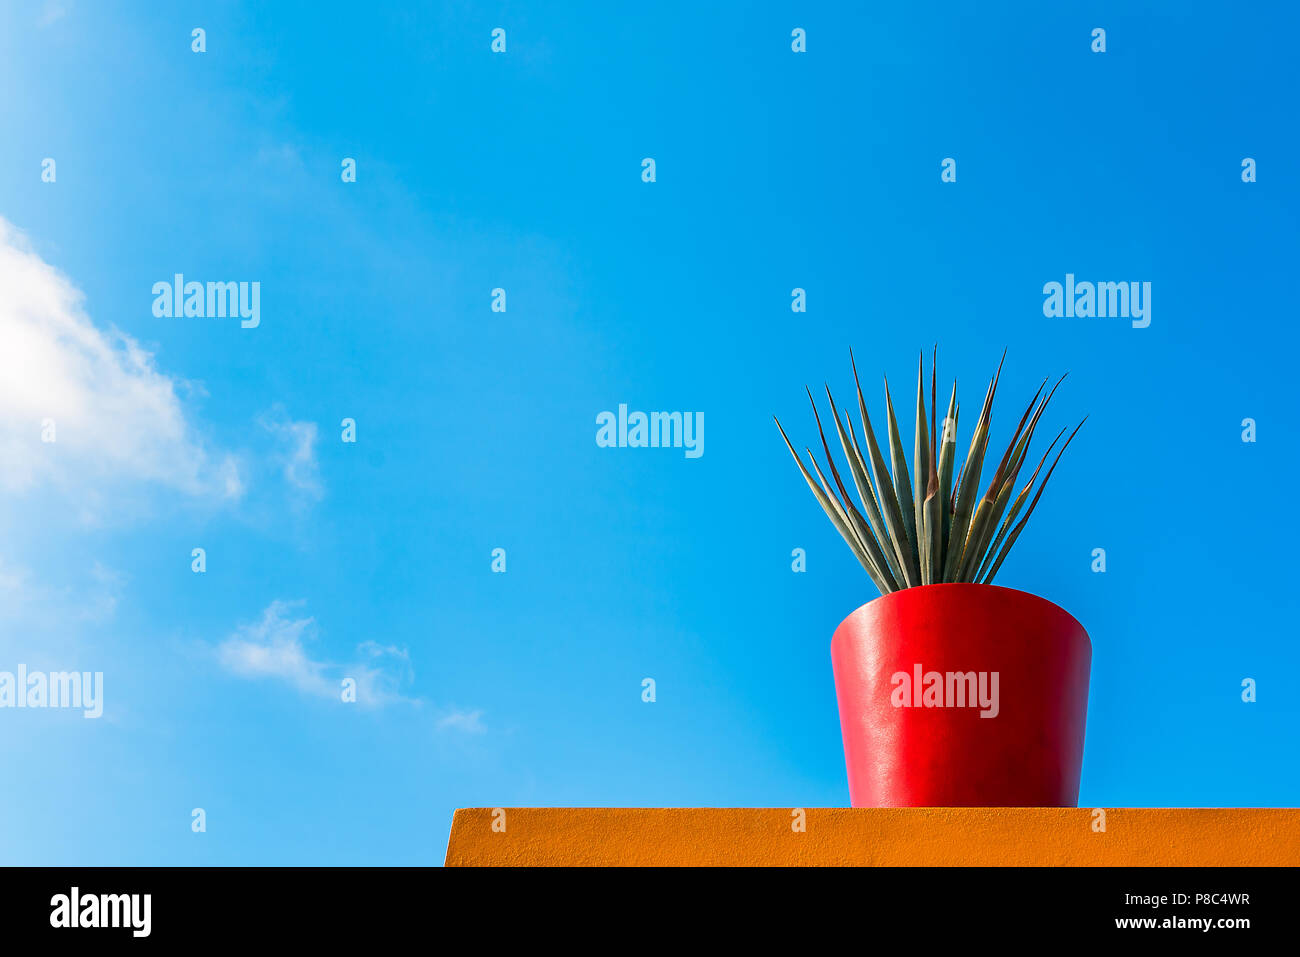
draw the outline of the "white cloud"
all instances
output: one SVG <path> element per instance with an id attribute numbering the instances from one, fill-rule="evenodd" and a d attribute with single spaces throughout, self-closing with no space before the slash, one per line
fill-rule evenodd
<path id="1" fill-rule="evenodd" d="M 282 448 L 279 457 L 285 479 L 292 486 L 310 498 L 320 499 L 323 493 L 315 451 L 318 432 L 315 422 L 295 421 L 288 417 L 281 406 L 276 405 L 259 417 L 258 421 L 263 428 L 282 443 Z"/>
<path id="2" fill-rule="evenodd" d="M 304 637 L 310 640 L 314 637 L 315 623 L 313 618 L 286 619 L 283 614 L 298 603 L 274 601 L 264 612 L 260 621 L 240 627 L 217 648 L 222 665 L 237 676 L 248 678 L 275 678 L 287 681 L 304 692 L 324 696 L 333 696 L 336 688 L 324 675 L 325 666 L 309 658 L 304 647 Z"/>
<path id="3" fill-rule="evenodd" d="M 29 567 L 15 562 L 4 554 L 0 554 L 0 647 L 12 647 L 21 643 L 33 651 L 43 645 L 48 646 L 55 637 L 79 631 L 81 626 L 100 624 L 112 620 L 127 583 L 126 575 L 96 560 L 87 565 L 63 568 L 61 585 L 41 580 Z"/>
<path id="4" fill-rule="evenodd" d="M 298 147 L 289 143 L 280 143 L 275 145 L 263 145 L 257 150 L 256 158 L 258 162 L 270 166 L 279 168 L 284 171 L 298 172 L 304 169 L 305 165 Z"/>
<path id="5" fill-rule="evenodd" d="M 229 672 L 243 678 L 281 680 L 309 695 L 341 701 L 342 679 L 349 678 L 356 680 L 357 702 L 361 706 L 378 707 L 401 701 L 415 701 L 401 696 L 400 688 L 413 677 L 406 650 L 367 641 L 357 647 L 358 660 L 344 666 L 313 658 L 308 647 L 317 640 L 317 625 L 312 617 L 294 617 L 294 610 L 304 603 L 276 600 L 267 607 L 259 621 L 240 627 L 217 647 L 219 661 Z"/>
<path id="6" fill-rule="evenodd" d="M 38 27 L 43 28 L 50 26 L 64 18 L 67 14 L 67 7 L 57 0 L 47 0 L 37 21 Z"/>
<path id="7" fill-rule="evenodd" d="M 69 279 L 39 257 L 20 231 L 0 217 L 0 407 L 0 490 L 23 491 L 37 484 L 53 486 L 74 497 L 91 513 L 115 481 L 143 481 L 177 489 L 187 494 L 221 499 L 239 496 L 243 487 L 234 456 L 211 453 L 185 416 L 177 391 L 187 384 L 157 370 L 152 355 L 120 330 L 98 328 L 84 309 L 84 297 Z"/>
<path id="8" fill-rule="evenodd" d="M 482 710 L 465 711 L 459 710 L 453 710 L 439 719 L 436 726 L 440 730 L 454 730 L 467 733 L 478 734 L 484 733 L 486 729 L 481 719 L 483 713 Z"/>

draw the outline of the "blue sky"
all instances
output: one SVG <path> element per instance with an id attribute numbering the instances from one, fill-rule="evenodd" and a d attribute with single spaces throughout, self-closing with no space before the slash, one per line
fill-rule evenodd
<path id="1" fill-rule="evenodd" d="M 11 781 L 0 793 L 0 861 L 29 864 L 416 864 L 441 862 L 455 806 L 843 806 L 848 800 L 828 649 L 835 624 L 877 593 L 804 488 L 770 420 L 775 412 L 802 443 L 815 437 L 802 386 L 828 382 L 847 398 L 853 346 L 876 415 L 883 372 L 905 392 L 919 349 L 939 343 L 940 370 L 973 408 L 1004 347 L 1009 350 L 993 432 L 997 442 L 1043 376 L 1070 371 L 1045 425 L 1088 420 L 997 581 L 1058 602 L 1088 628 L 1095 650 L 1081 801 L 1084 806 L 1293 806 L 1300 791 L 1294 523 L 1282 486 L 1295 460 L 1293 282 L 1297 212 L 1293 9 L 1111 4 L 866 6 L 854 4 L 417 4 L 122 4 L 8 3 L 0 13 L 0 184 L 6 379 L 0 390 L 0 666 L 104 672 L 104 717 L 63 710 L 0 710 L 0 754 Z M 1152 323 L 1044 317 L 1042 286 L 1069 273 L 1097 281 L 1151 281 Z M 179 272 L 194 280 L 260 282 L 260 323 L 155 317 L 151 287 Z M 619 407 L 703 412 L 705 453 L 596 446 L 596 415 Z M 360 680 L 366 701 L 344 705 L 333 691 L 345 675 Z M 940 182 L 942 158 L 957 159 L 957 182 Z M 792 288 L 807 289 L 807 313 L 791 312 Z M 1258 182 L 1242 183 L 1242 158 L 1257 160 Z M 1090 51 L 1093 28 L 1107 29 L 1107 52 Z M 807 53 L 791 52 L 793 28 L 807 30 Z M 807 573 L 791 572 L 793 548 L 807 550 Z M 492 549 L 506 549 L 507 572 L 491 572 Z M 356 159 L 357 182 L 341 182 L 343 158 Z M 207 571 L 191 572 L 192 548 L 205 548 Z M 357 442 L 341 442 L 342 419 L 356 420 Z"/>

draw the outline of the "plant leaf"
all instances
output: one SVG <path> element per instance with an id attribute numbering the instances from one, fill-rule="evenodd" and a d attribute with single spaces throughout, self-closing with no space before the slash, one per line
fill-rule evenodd
<path id="1" fill-rule="evenodd" d="M 1038 405 L 1022 434 L 1017 427 L 1018 436 L 1009 447 L 1010 461 L 1004 455 L 1004 462 L 999 468 L 1001 488 L 998 492 L 973 552 L 973 560 L 967 561 L 964 578 L 978 582 L 981 568 L 987 565 L 991 549 L 989 540 L 1002 517 L 1025 459 L 1039 420 L 1055 392 L 1067 376 L 1063 375 Z M 1035 400 L 1042 392 L 1041 386 Z M 1053 443 L 1060 438 L 1059 433 Z"/>
<path id="2" fill-rule="evenodd" d="M 841 520 L 858 542 L 861 550 L 860 561 L 883 594 L 889 592 L 889 576 L 872 558 L 868 547 L 858 532 L 859 527 L 846 509 L 856 512 L 851 502 L 842 503 L 836 499 L 810 450 L 805 449 L 824 493 L 835 507 Z"/>
<path id="3" fill-rule="evenodd" d="M 984 495 L 979 502 L 972 520 L 965 556 L 958 574 L 958 580 L 967 581 L 980 564 L 986 547 L 996 525 L 999 499 L 1004 506 L 1006 499 L 1003 495 L 1006 474 L 1015 454 L 1020 448 L 1021 435 L 1039 399 L 1046 384 L 1045 380 L 1026 408 L 1014 431 Z"/>
<path id="4" fill-rule="evenodd" d="M 873 553 L 873 557 L 879 566 L 887 570 L 895 591 L 904 587 L 905 579 L 896 561 L 892 545 L 887 536 L 873 489 L 867 474 L 867 465 L 852 433 L 851 421 L 847 430 L 841 422 L 838 410 L 828 387 L 827 396 L 836 424 L 836 429 L 850 467 L 850 471 L 869 524 L 868 533 L 859 534 L 869 545 L 873 539 L 877 541 L 879 554 Z"/>
<path id="5" fill-rule="evenodd" d="M 941 538 L 937 561 L 938 567 L 938 578 L 942 581 L 942 574 L 945 564 L 952 517 L 952 506 L 950 502 L 952 495 L 953 462 L 955 457 L 957 416 L 956 385 L 955 379 L 944 423 L 942 435 L 937 436 L 934 443 L 940 446 L 938 470 L 938 477 L 941 517 Z"/>
<path id="6" fill-rule="evenodd" d="M 853 521 L 859 536 L 874 564 L 891 586 L 891 590 L 898 590 L 903 580 L 889 554 L 890 548 L 882 530 L 878 511 L 860 452 L 847 434 L 839 418 L 839 412 L 827 386 L 826 391 L 840 441 L 850 468 L 851 475 L 867 514 L 868 521 L 864 521 L 861 514 L 845 496 L 848 515 Z M 884 543 L 883 548 L 877 537 Z"/>
<path id="7" fill-rule="evenodd" d="M 992 404 L 1006 351 L 988 388 L 966 460 L 963 467 L 964 473 L 959 488 L 950 535 L 949 548 L 945 564 L 945 581 L 956 581 L 962 563 L 970 529 L 970 521 L 988 439 Z"/>
<path id="8" fill-rule="evenodd" d="M 918 553 L 920 557 L 920 571 L 923 584 L 933 580 L 929 567 L 933 561 L 930 551 L 930 537 L 924 523 L 925 515 L 924 502 L 928 489 L 929 460 L 930 456 L 926 422 L 926 411 L 924 399 L 923 354 L 918 360 L 917 392 L 913 466 L 916 479 L 913 494 L 913 509 L 915 526 L 917 530 Z"/>
<path id="9" fill-rule="evenodd" d="M 937 401 L 937 344 L 931 358 L 929 421 L 927 426 L 923 351 L 918 358 L 915 428 L 910 470 L 887 378 L 885 384 L 888 464 L 869 417 L 852 349 L 850 353 L 866 450 L 865 455 L 847 409 L 843 419 L 827 385 L 826 396 L 861 509 L 857 507 L 840 473 L 811 391 L 807 389 L 830 479 L 811 450 L 805 449 L 811 472 L 776 419 L 779 432 L 814 497 L 881 593 L 941 582 L 992 582 L 1028 522 L 1066 448 L 1085 423 L 1081 422 L 1057 448 L 1067 430 L 1062 428 L 1045 451 L 1026 484 L 1016 491 L 1039 422 L 1065 375 L 1044 396 L 1045 379 L 1021 415 L 981 496 L 979 487 L 990 440 L 992 411 L 1007 351 L 989 382 L 965 459 L 957 456 L 956 433 L 961 408 L 954 381 L 941 432 Z M 1056 455 L 1039 484 L 1038 478 L 1054 451 Z"/>
<path id="10" fill-rule="evenodd" d="M 875 484 L 883 518 L 907 587 L 921 584 L 919 576 L 913 577 L 914 556 L 907 538 L 901 507 L 894 489 L 889 482 L 890 476 L 868 415 L 852 351 L 850 350 L 863 433 L 868 445 L 873 480 Z"/>
<path id="11" fill-rule="evenodd" d="M 1058 452 L 1056 457 L 1039 487 L 1024 516 L 1009 535 L 1001 550 L 996 561 L 991 567 L 983 581 L 986 584 L 991 582 L 1034 510 L 1054 470 L 1065 450 L 1086 421 L 1086 417 L 1074 430 Z"/>
<path id="12" fill-rule="evenodd" d="M 841 499 L 832 498 L 839 509 L 845 522 L 857 538 L 864 554 L 869 558 L 874 569 L 884 580 L 892 577 L 883 572 L 884 565 L 883 557 L 877 558 L 879 550 L 874 540 L 868 542 L 870 533 L 854 506 L 842 481 L 830 450 L 811 391 L 807 389 L 808 395 L 829 467 Z M 822 482 L 827 494 L 832 495 L 814 458 L 813 466 Z"/>
<path id="13" fill-rule="evenodd" d="M 887 407 L 887 427 L 890 450 L 890 462 L 893 474 L 895 492 L 901 509 L 906 537 L 910 547 L 911 571 L 917 583 L 921 582 L 919 559 L 919 547 L 914 510 L 906 506 L 913 498 L 911 481 L 891 396 L 886 377 L 885 384 Z"/>
<path id="14" fill-rule="evenodd" d="M 1002 522 L 997 535 L 987 550 L 980 566 L 972 581 L 980 581 L 985 576 L 997 553 L 999 547 L 1017 517 L 1045 462 L 1066 430 L 1062 428 L 1044 453 L 1029 480 L 1021 490 Z"/>
<path id="15" fill-rule="evenodd" d="M 857 539 L 832 503 L 828 495 L 812 478 L 802 460 L 795 451 L 778 420 L 774 418 L 779 430 L 802 475 L 821 507 L 870 576 L 883 595 L 888 591 L 884 581 L 871 566 Z"/>

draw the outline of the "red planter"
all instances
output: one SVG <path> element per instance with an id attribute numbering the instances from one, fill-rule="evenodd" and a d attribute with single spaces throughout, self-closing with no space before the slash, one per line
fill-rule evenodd
<path id="1" fill-rule="evenodd" d="M 915 587 L 891 593 L 858 608 L 837 627 L 831 646 L 852 806 L 857 807 L 954 806 L 1076 806 L 1083 749 L 1092 644 L 1082 626 L 1061 608 L 1037 596 L 1000 586 L 958 583 Z"/>

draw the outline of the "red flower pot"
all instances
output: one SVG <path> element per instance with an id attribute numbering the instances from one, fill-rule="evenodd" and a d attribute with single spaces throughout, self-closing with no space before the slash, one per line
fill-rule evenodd
<path id="1" fill-rule="evenodd" d="M 1073 617 L 1049 601 L 1024 592 L 992 585 L 954 583 L 914 587 L 891 593 L 858 608 L 836 628 L 831 648 L 852 806 L 857 807 L 934 806 L 1077 806 L 1092 646 L 1084 629 Z"/>

